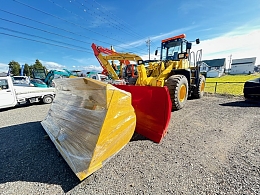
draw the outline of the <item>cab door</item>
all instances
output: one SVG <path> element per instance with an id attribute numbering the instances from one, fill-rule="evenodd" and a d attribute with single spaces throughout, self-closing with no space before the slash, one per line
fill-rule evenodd
<path id="1" fill-rule="evenodd" d="M 0 76 L 0 108 L 12 107 L 12 106 L 16 105 L 16 101 L 14 89 L 13 89 L 11 84 L 9 83 L 7 78 L 1 78 Z M 9 81 L 10 82 L 12 81 Z"/>

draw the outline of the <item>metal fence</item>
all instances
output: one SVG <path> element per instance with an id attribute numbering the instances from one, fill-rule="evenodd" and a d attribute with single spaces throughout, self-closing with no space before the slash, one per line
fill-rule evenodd
<path id="1" fill-rule="evenodd" d="M 222 94 L 239 95 L 243 95 L 243 91 L 244 85 L 245 82 L 206 82 L 205 88 L 205 92 L 211 93 Z"/>

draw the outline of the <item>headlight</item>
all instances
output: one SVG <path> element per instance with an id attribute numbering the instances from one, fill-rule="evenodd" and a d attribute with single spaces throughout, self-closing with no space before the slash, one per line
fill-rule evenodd
<path id="1" fill-rule="evenodd" d="M 185 53 L 179 53 L 178 55 L 178 59 L 184 59 L 185 57 Z"/>

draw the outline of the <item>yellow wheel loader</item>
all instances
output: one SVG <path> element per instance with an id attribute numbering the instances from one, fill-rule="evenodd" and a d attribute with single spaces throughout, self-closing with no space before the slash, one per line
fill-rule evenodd
<path id="1" fill-rule="evenodd" d="M 138 73 L 136 82 L 128 83 L 133 85 L 140 86 L 167 87 L 169 91 L 171 102 L 172 100 L 172 110 L 178 110 L 184 107 L 188 97 L 199 98 L 203 96 L 205 84 L 205 76 L 200 73 L 200 66 L 202 54 L 202 50 L 199 50 L 195 53 L 190 51 L 193 43 L 186 41 L 186 34 L 181 34 L 161 41 L 161 51 L 160 60 L 147 62 L 145 67 L 144 61 L 136 54 L 122 53 L 118 53 L 114 52 L 105 56 L 101 54 L 103 50 L 99 50 L 100 46 L 92 45 L 95 54 L 102 67 L 106 69 L 113 79 L 122 79 L 122 70 L 120 74 L 118 74 L 114 71 L 109 60 L 116 60 L 120 61 L 120 68 L 128 66 L 123 64 L 124 60 L 128 60 L 135 61 Z M 196 39 L 196 43 L 199 44 L 199 39 Z M 157 56 L 158 51 L 157 49 L 156 54 Z"/>
<path id="2" fill-rule="evenodd" d="M 184 107 L 188 97 L 190 96 L 194 98 L 201 98 L 203 95 L 205 84 L 205 77 L 200 74 L 200 65 L 202 53 L 202 50 L 198 50 L 195 56 L 195 52 L 190 52 L 192 43 L 185 40 L 185 33 L 174 37 L 162 40 L 161 45 L 161 51 L 160 60 L 156 62 L 148 62 L 149 66 L 145 69 L 144 65 L 138 66 L 138 72 L 139 76 L 137 80 L 136 85 L 145 86 L 156 86 L 161 87 L 166 86 L 169 90 L 170 95 L 172 103 L 172 110 L 178 110 Z M 197 39 L 195 43 L 199 44 L 199 39 Z M 154 55 L 157 55 L 158 51 L 157 49 Z"/>

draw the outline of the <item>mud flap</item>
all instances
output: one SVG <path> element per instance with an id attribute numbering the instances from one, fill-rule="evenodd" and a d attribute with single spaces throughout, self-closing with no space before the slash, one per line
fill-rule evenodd
<path id="1" fill-rule="evenodd" d="M 135 129 L 136 123 L 136 118 L 134 110 L 131 104 L 131 94 L 125 91 L 119 89 L 111 85 L 94 80 L 85 78 L 69 78 L 67 79 L 58 79 L 54 80 L 56 88 L 56 96 L 53 102 L 46 118 L 41 123 L 43 127 L 61 154 L 78 178 L 82 180 L 100 168 L 109 159 L 124 147 L 131 139 Z"/>
<path id="2" fill-rule="evenodd" d="M 167 87 L 162 87 L 142 86 L 120 85 L 113 85 L 119 88 L 131 93 L 132 95 L 132 106 L 134 107 L 136 114 L 136 132 L 140 134 L 157 143 L 160 142 L 167 132 L 168 125 L 171 117 L 171 111 L 172 105 L 168 89 Z"/>

